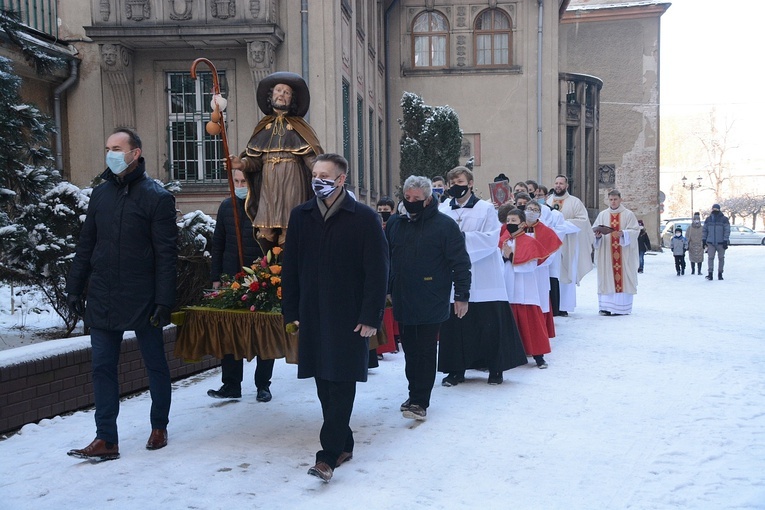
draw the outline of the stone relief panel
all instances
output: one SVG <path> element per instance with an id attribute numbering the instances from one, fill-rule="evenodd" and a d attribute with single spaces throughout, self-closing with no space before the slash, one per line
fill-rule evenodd
<path id="1" fill-rule="evenodd" d="M 100 0 L 99 7 L 99 13 L 101 17 L 101 20 L 105 22 L 109 21 L 111 14 L 111 7 L 110 0 Z"/>
<path id="2" fill-rule="evenodd" d="M 210 8 L 211 16 L 214 18 L 223 20 L 234 17 L 236 14 L 236 4 L 235 0 L 208 0 L 210 3 Z"/>
<path id="3" fill-rule="evenodd" d="M 138 22 L 151 18 L 151 4 L 150 0 L 125 0 L 125 15 L 126 19 Z"/>
<path id="4" fill-rule="evenodd" d="M 341 30 L 342 48 L 342 64 L 346 73 L 350 74 L 351 57 L 350 44 L 350 20 L 346 16 L 342 16 Z"/>
<path id="5" fill-rule="evenodd" d="M 615 174 L 616 168 L 614 164 L 603 164 L 598 167 L 598 182 L 600 187 L 606 187 L 610 188 L 614 186 L 615 182 Z"/>
<path id="6" fill-rule="evenodd" d="M 458 35 L 456 39 L 457 41 L 456 51 L 457 55 L 457 67 L 464 67 L 467 63 L 467 35 Z"/>
<path id="7" fill-rule="evenodd" d="M 275 55 L 275 47 L 270 41 L 253 41 L 248 43 L 248 52 L 247 50 L 248 63 L 253 80 L 253 92 L 257 92 L 257 87 L 260 81 L 270 74 L 275 71 L 274 67 Z"/>
<path id="8" fill-rule="evenodd" d="M 190 20 L 193 16 L 193 6 L 194 0 L 168 0 L 168 10 L 170 19 L 177 21 L 185 21 Z"/>
<path id="9" fill-rule="evenodd" d="M 101 55 L 101 67 L 102 73 L 105 77 L 111 92 L 111 102 L 114 125 L 135 128 L 134 82 L 132 60 L 133 56 L 131 51 L 122 45 L 105 44 L 100 47 Z"/>
<path id="10" fill-rule="evenodd" d="M 270 23 L 277 23 L 277 19 L 278 9 L 277 0 L 249 0 L 249 6 L 248 4 L 249 14 L 255 19 Z"/>
<path id="11" fill-rule="evenodd" d="M 467 21 L 467 6 L 458 6 L 456 12 L 456 22 L 455 24 L 457 28 L 468 28 Z"/>

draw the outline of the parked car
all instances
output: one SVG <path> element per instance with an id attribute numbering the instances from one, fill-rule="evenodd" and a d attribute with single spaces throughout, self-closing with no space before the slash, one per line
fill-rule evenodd
<path id="1" fill-rule="evenodd" d="M 756 232 L 749 227 L 738 225 L 732 225 L 730 233 L 730 245 L 765 245 L 765 233 Z"/>
<path id="2" fill-rule="evenodd" d="M 674 236 L 674 231 L 677 226 L 681 227 L 684 237 L 686 233 L 692 222 L 690 218 L 686 220 L 672 220 L 668 221 L 662 232 L 661 237 L 661 245 L 664 249 L 669 247 L 671 238 Z"/>

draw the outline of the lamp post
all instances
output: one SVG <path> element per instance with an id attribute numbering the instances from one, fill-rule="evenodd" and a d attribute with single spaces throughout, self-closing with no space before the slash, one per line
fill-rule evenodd
<path id="1" fill-rule="evenodd" d="M 689 189 L 691 192 L 691 215 L 692 217 L 694 212 L 693 199 L 693 193 L 695 189 L 699 189 L 701 187 L 702 177 L 698 176 L 696 179 L 697 183 L 693 183 L 687 184 L 687 179 L 684 175 L 681 180 L 682 180 L 682 185 L 685 189 Z"/>

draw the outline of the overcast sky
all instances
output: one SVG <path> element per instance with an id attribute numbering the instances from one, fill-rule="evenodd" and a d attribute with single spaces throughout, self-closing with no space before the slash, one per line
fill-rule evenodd
<path id="1" fill-rule="evenodd" d="M 759 53 L 762 48 L 762 20 L 765 16 L 765 2 L 758 0 L 729 0 L 722 2 L 715 0 L 673 0 L 671 5 L 661 19 L 661 102 L 665 107 L 680 104 L 697 104 L 701 105 L 741 103 L 763 107 L 765 103 L 762 92 L 759 88 L 760 60 Z"/>

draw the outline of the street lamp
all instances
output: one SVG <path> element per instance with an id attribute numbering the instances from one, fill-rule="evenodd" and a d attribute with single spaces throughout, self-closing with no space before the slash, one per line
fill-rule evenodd
<path id="1" fill-rule="evenodd" d="M 687 184 L 687 179 L 684 175 L 681 180 L 682 180 L 682 184 L 683 188 L 691 190 L 691 215 L 692 217 L 694 212 L 693 199 L 693 193 L 695 189 L 699 189 L 701 187 L 702 177 L 698 176 L 696 179 L 698 183 L 693 183 Z"/>

